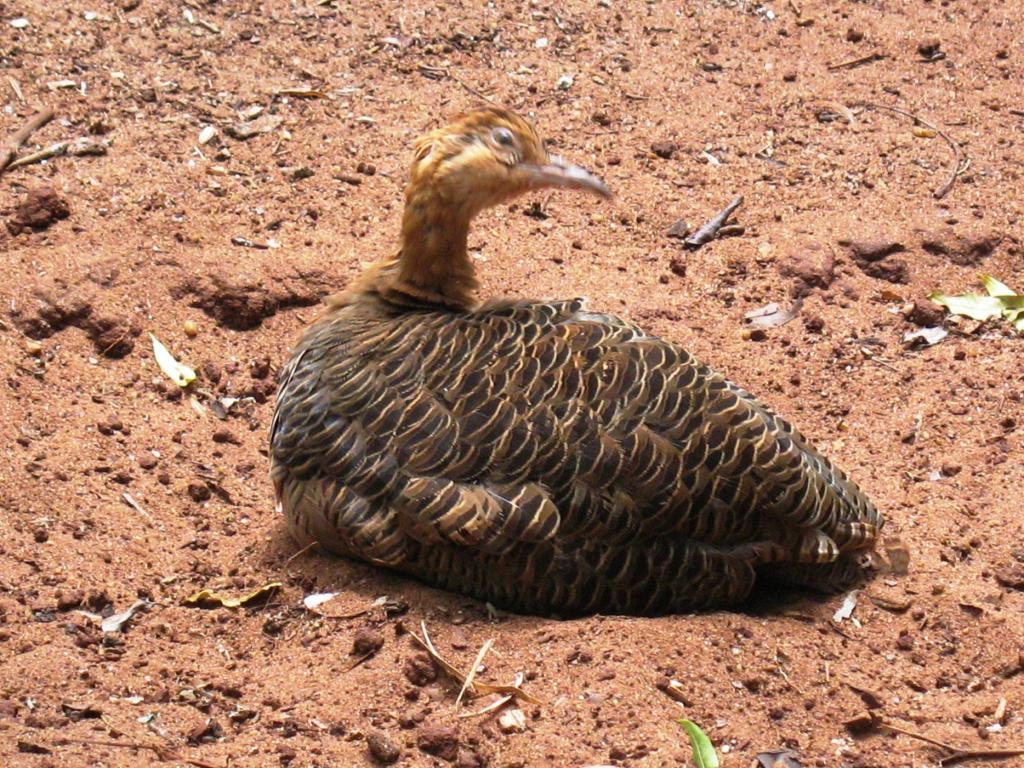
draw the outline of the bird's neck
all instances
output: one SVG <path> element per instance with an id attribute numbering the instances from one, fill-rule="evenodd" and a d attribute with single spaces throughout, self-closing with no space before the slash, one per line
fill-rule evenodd
<path id="1" fill-rule="evenodd" d="M 477 306 L 476 290 L 479 285 L 467 251 L 469 225 L 475 211 L 446 200 L 427 184 L 411 186 L 407 193 L 401 233 L 401 248 L 398 257 L 373 264 L 348 291 L 330 300 L 330 305 L 349 305 L 368 295 L 377 296 L 390 304 L 405 307 L 439 306 L 457 310 L 468 310 Z"/>

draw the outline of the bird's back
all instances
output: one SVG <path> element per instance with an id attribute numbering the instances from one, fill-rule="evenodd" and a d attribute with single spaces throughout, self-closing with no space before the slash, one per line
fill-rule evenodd
<path id="1" fill-rule="evenodd" d="M 584 312 L 580 302 L 514 302 L 469 312 L 391 310 L 377 300 L 333 311 L 306 332 L 283 376 L 271 438 L 273 476 L 279 501 L 295 534 L 329 549 L 413 574 L 424 580 L 514 609 L 547 613 L 679 611 L 735 603 L 746 596 L 759 572 L 827 589 L 840 587 L 860 573 L 860 557 L 871 548 L 882 522 L 874 506 L 857 487 L 769 409 L 682 350 L 613 317 Z"/>

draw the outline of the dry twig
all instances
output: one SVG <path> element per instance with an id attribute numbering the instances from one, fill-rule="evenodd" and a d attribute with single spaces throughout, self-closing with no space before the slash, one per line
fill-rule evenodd
<path id="1" fill-rule="evenodd" d="M 709 242 L 715 238 L 733 213 L 743 202 L 743 196 L 739 194 L 726 207 L 710 220 L 703 225 L 692 235 L 684 240 L 684 244 L 687 248 L 696 249 Z"/>
<path id="2" fill-rule="evenodd" d="M 450 68 L 433 66 L 422 63 L 418 63 L 417 69 L 428 78 L 437 79 L 449 78 L 458 84 L 471 94 L 493 105 L 498 106 L 495 101 L 477 89 L 465 82 L 452 72 Z"/>
<path id="3" fill-rule="evenodd" d="M 852 69 L 863 65 L 883 60 L 887 57 L 879 52 L 875 52 L 858 58 L 834 64 L 828 65 L 828 70 L 835 71 L 845 69 Z"/>
<path id="4" fill-rule="evenodd" d="M 949 753 L 947 756 L 940 758 L 939 763 L 943 766 L 950 765 L 972 759 L 1003 759 L 1020 756 L 1024 756 L 1024 749 L 981 749 L 958 747 L 910 730 L 905 729 L 879 717 L 877 721 L 878 727 L 919 740 L 937 747 Z"/>
<path id="5" fill-rule="evenodd" d="M 8 77 L 8 82 L 12 90 L 20 102 L 24 103 L 25 100 L 18 81 L 12 77 Z"/>
<path id="6" fill-rule="evenodd" d="M 411 636 L 428 654 L 439 667 L 454 680 L 463 686 L 473 697 L 492 693 L 519 698 L 529 703 L 540 704 L 539 700 L 522 690 L 521 683 L 518 677 L 515 685 L 503 685 L 484 683 L 470 678 L 441 656 L 433 644 L 426 629 L 425 621 L 421 623 L 422 638 L 410 631 Z"/>
<path id="7" fill-rule="evenodd" d="M 490 649 L 493 644 L 493 639 L 488 639 L 481 648 L 472 666 L 467 675 L 456 700 L 456 707 L 458 707 L 468 687 L 472 685 L 473 681 L 486 654 Z"/>
<path id="8" fill-rule="evenodd" d="M 8 170 L 64 155 L 80 156 L 89 155 L 101 155 L 106 154 L 106 144 L 87 137 L 82 137 L 78 139 L 57 142 L 36 152 L 19 157 L 9 163 Z"/>
<path id="9" fill-rule="evenodd" d="M 860 731 L 882 729 L 924 742 L 940 749 L 948 754 L 939 758 L 939 765 L 944 766 L 977 759 L 997 760 L 1024 756 L 1024 749 L 1017 748 L 991 749 L 978 749 L 970 747 L 959 747 L 923 734 L 904 728 L 873 712 L 866 712 L 847 723 L 848 728 L 856 727 Z"/>
<path id="10" fill-rule="evenodd" d="M 951 149 L 954 155 L 954 164 L 950 175 L 946 182 L 933 192 L 933 197 L 938 200 L 942 199 L 950 190 L 958 177 L 970 167 L 971 159 L 963 154 L 957 144 L 949 136 L 936 126 L 911 112 L 895 107 L 868 102 L 863 102 L 859 105 L 869 109 L 889 111 L 913 119 L 915 123 L 933 131 L 945 141 Z"/>
<path id="11" fill-rule="evenodd" d="M 318 546 L 318 542 L 313 541 L 308 544 L 290 556 L 284 563 L 284 567 L 287 568 L 297 559 L 312 549 Z"/>
<path id="12" fill-rule="evenodd" d="M 124 492 L 122 495 L 122 499 L 130 506 L 138 512 L 152 524 L 155 522 L 153 518 L 131 494 Z"/>
<path id="13" fill-rule="evenodd" d="M 34 132 L 48 123 L 54 116 L 53 108 L 46 108 L 32 117 L 23 127 L 13 135 L 7 147 L 0 158 L 0 174 L 2 174 L 15 159 L 20 148 L 30 136 Z"/>
<path id="14" fill-rule="evenodd" d="M 512 700 L 514 696 L 510 694 L 506 694 L 479 710 L 474 712 L 464 713 L 458 716 L 463 719 L 481 716 L 497 711 Z M 517 684 L 521 683 L 521 675 L 517 673 Z"/>

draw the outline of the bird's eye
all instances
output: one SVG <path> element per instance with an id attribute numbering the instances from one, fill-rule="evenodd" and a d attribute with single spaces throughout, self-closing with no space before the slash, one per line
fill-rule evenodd
<path id="1" fill-rule="evenodd" d="M 515 144 L 515 138 L 511 130 L 503 126 L 498 126 L 492 130 L 492 138 L 497 144 L 508 147 L 513 147 Z"/>

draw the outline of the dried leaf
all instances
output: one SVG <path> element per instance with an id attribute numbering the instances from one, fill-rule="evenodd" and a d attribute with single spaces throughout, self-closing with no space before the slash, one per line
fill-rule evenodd
<path id="1" fill-rule="evenodd" d="M 677 722 L 683 726 L 689 736 L 694 756 L 694 761 L 696 768 L 719 768 L 720 763 L 714 748 L 706 734 L 694 723 L 687 719 L 682 719 Z"/>
<path id="2" fill-rule="evenodd" d="M 117 613 L 105 618 L 101 622 L 101 629 L 104 633 L 108 633 L 121 631 L 123 627 L 132 617 L 137 611 L 148 606 L 149 602 L 145 600 L 138 600 L 123 612 Z"/>
<path id="3" fill-rule="evenodd" d="M 948 332 L 941 326 L 923 328 L 913 332 L 906 333 L 903 338 L 904 342 L 911 346 L 932 346 L 942 341 L 948 336 Z"/>
<path id="4" fill-rule="evenodd" d="M 772 302 L 761 308 L 748 313 L 744 317 L 744 323 L 747 327 L 756 328 L 772 328 L 784 325 L 797 316 L 802 306 L 802 300 L 798 300 L 788 309 L 781 309 L 777 303 Z"/>
<path id="5" fill-rule="evenodd" d="M 257 135 L 269 133 L 278 129 L 284 122 L 283 117 L 276 115 L 266 115 L 257 119 L 247 122 L 243 122 L 229 125 L 224 128 L 225 132 L 232 138 L 242 141 L 247 140 Z"/>
<path id="6" fill-rule="evenodd" d="M 156 361 L 161 370 L 180 387 L 187 387 L 196 377 L 195 371 L 189 367 L 179 362 L 157 338 L 151 332 L 150 336 Z"/>
<path id="7" fill-rule="evenodd" d="M 228 597 L 210 589 L 204 589 L 184 599 L 185 604 L 201 607 L 217 607 L 236 608 L 251 603 L 267 599 L 278 589 L 283 585 L 279 582 L 271 582 L 255 590 L 240 597 Z"/>
<path id="8" fill-rule="evenodd" d="M 759 753 L 756 757 L 758 768 L 802 768 L 802 764 L 799 760 L 797 754 L 791 750 L 785 749 L 781 750 L 772 750 Z"/>
<path id="9" fill-rule="evenodd" d="M 1014 326 L 1016 330 L 1024 332 L 1024 296 L 1017 294 L 1006 285 L 991 275 L 982 274 L 980 278 L 987 292 L 993 297 L 999 297 L 1003 303 L 1003 317 Z"/>

